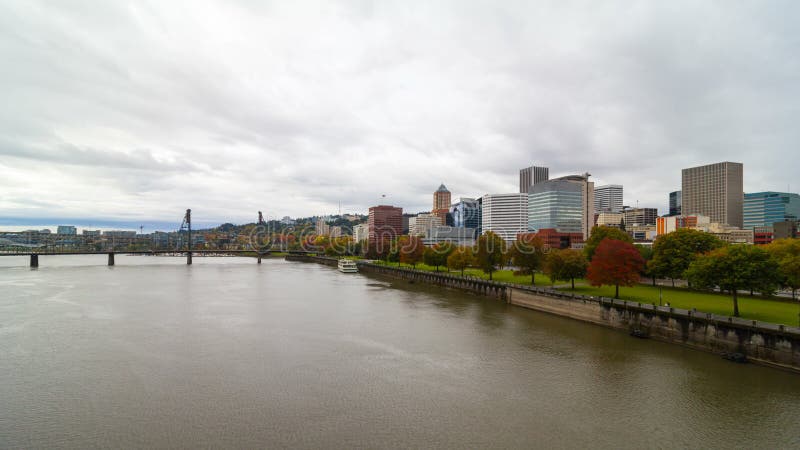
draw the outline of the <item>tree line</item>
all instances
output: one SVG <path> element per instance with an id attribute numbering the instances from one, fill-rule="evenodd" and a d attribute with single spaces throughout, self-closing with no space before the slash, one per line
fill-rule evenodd
<path id="1" fill-rule="evenodd" d="M 450 243 L 442 243 L 426 248 L 419 237 L 401 236 L 383 250 L 372 244 L 365 250 L 368 258 L 408 264 L 414 267 L 420 262 L 438 269 L 443 267 L 464 274 L 465 269 L 472 267 L 480 268 L 492 280 L 494 272 L 508 265 L 514 266 L 519 274 L 531 275 L 531 284 L 535 284 L 535 273 L 543 273 L 554 283 L 558 281 L 570 282 L 574 290 L 576 280 L 585 277 L 592 286 L 615 286 L 615 298 L 619 298 L 619 287 L 633 286 L 646 277 L 651 278 L 654 285 L 657 278 L 674 280 L 681 279 L 687 280 L 691 289 L 727 291 L 732 297 L 734 317 L 739 315 L 738 296 L 742 290 L 769 296 L 781 288 L 791 290 L 793 299 L 800 288 L 800 239 L 780 239 L 766 246 L 727 244 L 711 234 L 691 229 L 680 229 L 657 238 L 652 247 L 635 245 L 628 234 L 618 228 L 601 226 L 594 228 L 582 251 L 573 249 L 549 249 L 536 234 L 521 234 L 515 242 L 507 243 L 498 235 L 490 231 L 482 234 L 473 247 L 456 246 Z"/>

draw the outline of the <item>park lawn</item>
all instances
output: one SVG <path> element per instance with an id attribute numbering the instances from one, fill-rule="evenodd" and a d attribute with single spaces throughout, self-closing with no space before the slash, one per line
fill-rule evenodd
<path id="1" fill-rule="evenodd" d="M 531 281 L 530 275 L 514 275 L 512 270 L 499 270 L 492 273 L 493 281 L 504 282 L 519 284 L 530 285 Z M 463 272 L 467 276 L 472 276 L 488 280 L 489 276 L 480 269 L 474 268 L 468 268 Z M 401 263 L 399 267 L 435 272 L 436 270 L 435 266 L 430 266 L 420 263 L 413 267 L 408 264 Z M 535 280 L 537 286 L 550 286 L 550 279 L 545 275 L 540 273 L 536 273 Z M 440 266 L 438 271 L 444 273 L 448 273 L 452 275 L 460 275 L 460 271 L 451 270 L 449 273 L 446 267 Z M 387 265 L 393 267 L 398 267 L 398 263 L 387 263 L 383 261 L 376 261 L 376 263 Z"/>
<path id="2" fill-rule="evenodd" d="M 684 288 L 663 287 L 663 294 L 662 301 L 675 308 L 688 309 L 696 308 L 698 311 L 731 316 L 733 312 L 733 301 L 731 295 L 708 292 L 695 291 Z M 739 295 L 739 314 L 743 318 L 787 325 L 798 326 L 799 305 L 790 301 L 775 300 Z M 649 304 L 659 304 L 659 287 L 638 285 L 633 287 L 620 287 L 620 299 L 634 301 Z M 576 286 L 574 293 L 579 294 L 614 298 L 614 286 L 593 287 L 594 286 Z M 562 288 L 563 291 L 573 292 L 568 288 Z"/>

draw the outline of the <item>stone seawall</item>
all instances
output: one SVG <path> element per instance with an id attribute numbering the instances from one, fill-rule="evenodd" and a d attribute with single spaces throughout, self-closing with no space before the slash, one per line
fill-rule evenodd
<path id="1" fill-rule="evenodd" d="M 359 271 L 367 273 L 373 273 L 464 290 L 502 300 L 514 305 L 608 327 L 628 332 L 632 331 L 655 340 L 683 345 L 700 350 L 716 353 L 742 353 L 752 362 L 788 369 L 800 373 L 800 328 L 681 309 L 607 298 L 585 296 L 544 288 L 490 281 L 477 278 L 388 266 L 358 261 Z M 298 255 L 290 255 L 285 258 L 291 261 L 316 262 L 336 267 L 338 261 L 333 258 Z"/>

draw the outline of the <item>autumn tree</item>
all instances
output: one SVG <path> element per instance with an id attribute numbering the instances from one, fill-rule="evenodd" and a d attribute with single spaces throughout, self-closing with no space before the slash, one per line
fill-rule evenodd
<path id="1" fill-rule="evenodd" d="M 475 254 L 476 263 L 483 271 L 489 275 L 489 279 L 492 280 L 492 274 L 498 267 L 504 264 L 506 257 L 506 245 L 504 240 L 497 234 L 491 231 L 488 231 L 478 238 Z"/>
<path id="2" fill-rule="evenodd" d="M 717 288 L 731 293 L 733 302 L 733 315 L 739 317 L 738 296 L 738 291 L 745 289 L 753 289 L 763 294 L 771 294 L 780 283 L 779 265 L 766 250 L 757 246 L 747 245 L 727 245 L 695 258 L 686 272 L 686 277 L 694 287 L 710 289 Z"/>
<path id="3" fill-rule="evenodd" d="M 588 263 L 583 252 L 571 249 L 564 249 L 562 250 L 550 250 L 545 258 L 543 270 L 546 275 L 550 278 L 552 285 L 556 281 L 570 281 L 572 289 L 574 290 L 575 284 L 574 279 L 585 276 Z"/>
<path id="4" fill-rule="evenodd" d="M 460 271 L 462 277 L 464 275 L 464 269 L 473 263 L 473 252 L 471 248 L 465 247 L 459 247 L 453 251 L 447 259 L 447 265 L 449 269 Z"/>
<path id="5" fill-rule="evenodd" d="M 585 242 L 584 251 L 587 259 L 591 260 L 600 242 L 605 239 L 613 239 L 631 243 L 632 239 L 628 233 L 616 227 L 604 226 L 595 226 L 591 231 L 590 238 Z"/>
<path id="6" fill-rule="evenodd" d="M 684 277 L 684 273 L 698 256 L 722 246 L 723 242 L 713 235 L 702 231 L 685 228 L 681 228 L 673 232 L 658 237 L 654 242 L 652 259 L 648 263 L 648 269 L 652 276 L 670 278 L 674 287 L 674 280 Z"/>
<path id="7" fill-rule="evenodd" d="M 403 263 L 409 264 L 413 267 L 423 259 L 423 255 L 425 248 L 421 238 L 417 236 L 403 236 L 399 243 L 399 249 L 400 261 Z"/>
<path id="8" fill-rule="evenodd" d="M 509 252 L 514 265 L 520 268 L 525 273 L 531 275 L 531 284 L 535 286 L 535 275 L 536 271 L 540 270 L 544 259 L 544 243 L 542 239 L 534 234 L 528 234 L 520 235 Z"/>
<path id="9" fill-rule="evenodd" d="M 615 239 L 606 238 L 600 242 L 588 267 L 587 278 L 593 286 L 610 285 L 615 285 L 615 298 L 619 298 L 619 285 L 632 286 L 639 281 L 644 262 L 640 253 L 631 243 Z"/>
<path id="10" fill-rule="evenodd" d="M 780 276 L 781 274 L 781 286 L 792 290 L 792 298 L 795 299 L 797 290 L 800 289 L 800 239 L 785 238 L 774 241 L 767 246 L 767 250 L 778 265 Z"/>

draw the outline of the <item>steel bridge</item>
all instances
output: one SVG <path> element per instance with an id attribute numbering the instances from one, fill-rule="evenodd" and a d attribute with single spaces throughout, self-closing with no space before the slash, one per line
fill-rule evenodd
<path id="1" fill-rule="evenodd" d="M 191 249 L 192 238 L 191 219 L 191 209 L 187 209 L 181 225 L 180 231 L 187 231 L 186 248 L 150 250 L 113 250 L 99 251 L 65 250 L 57 251 L 49 250 L 35 251 L 32 246 L 30 251 L 0 251 L 0 256 L 30 256 L 30 267 L 39 267 L 39 256 L 87 255 L 107 255 L 109 267 L 115 265 L 115 254 L 136 255 L 186 255 L 186 265 L 192 265 L 192 255 L 215 256 L 230 256 L 243 255 L 256 257 L 258 265 L 262 263 L 262 257 L 266 256 L 274 251 L 270 248 L 255 248 L 248 250 L 213 250 Z M 307 254 L 313 252 L 303 251 L 287 251 L 291 254 Z M 263 225 L 264 221 L 260 211 L 258 225 Z"/>

